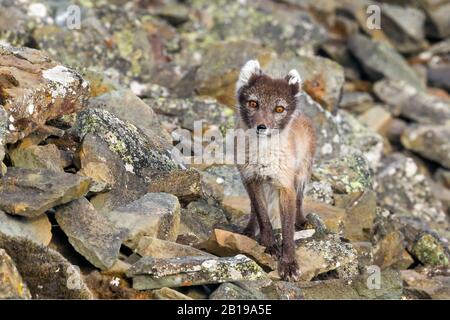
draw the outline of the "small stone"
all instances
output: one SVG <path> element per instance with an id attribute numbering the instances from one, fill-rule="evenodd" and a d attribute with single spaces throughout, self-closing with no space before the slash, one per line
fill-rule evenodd
<path id="1" fill-rule="evenodd" d="M 69 241 L 76 250 L 95 266 L 101 269 L 108 269 L 116 262 L 123 239 L 126 235 L 124 231 L 114 226 L 114 224 L 103 215 L 97 212 L 87 199 L 81 198 L 58 208 L 55 216 L 58 223 L 61 228 L 68 237 Z"/>
<path id="2" fill-rule="evenodd" d="M 366 267 L 374 264 L 374 256 L 373 247 L 371 242 L 352 242 L 352 247 L 356 250 L 358 257 L 358 264 L 360 273 L 361 273 L 366 270 Z"/>
<path id="3" fill-rule="evenodd" d="M 12 162 L 15 167 L 18 167 L 30 169 L 46 169 L 57 172 L 63 172 L 65 167 L 66 163 L 63 158 L 60 150 L 53 144 L 43 145 L 44 146 L 33 145 L 26 147 L 21 144 L 9 153 Z"/>
<path id="4" fill-rule="evenodd" d="M 339 234 L 343 234 L 344 230 L 344 226 L 347 214 L 345 209 L 315 201 L 311 201 L 306 198 L 303 205 L 304 214 L 314 213 L 319 215 L 321 219 L 324 223 L 327 230 Z"/>
<path id="5" fill-rule="evenodd" d="M 9 215 L 5 213 L 0 210 L 0 233 L 6 237 L 17 237 L 26 238 L 37 243 L 41 244 L 45 246 L 49 244 L 52 238 L 52 234 L 51 230 L 52 226 L 47 216 L 43 215 L 35 218 L 29 218 L 17 216 Z"/>
<path id="6" fill-rule="evenodd" d="M 165 287 L 177 287 L 240 281 L 251 281 L 265 279 L 266 276 L 262 269 L 253 261 L 243 255 L 238 255 L 234 257 L 221 258 L 199 257 L 190 257 L 167 259 L 154 259 L 150 257 L 144 257 L 132 266 L 127 275 L 133 278 L 133 288 L 140 290 L 154 289 Z"/>
<path id="7" fill-rule="evenodd" d="M 141 256 L 148 256 L 154 258 L 164 259 L 180 257 L 199 256 L 206 256 L 213 257 L 213 255 L 190 246 L 181 244 L 174 242 L 163 240 L 153 237 L 144 236 L 140 240 L 137 247 L 134 251 Z"/>
<path id="8" fill-rule="evenodd" d="M 382 269 L 385 269 L 389 267 L 397 267 L 402 261 L 404 257 L 405 248 L 404 243 L 404 237 L 402 233 L 394 230 L 386 235 L 375 245 L 374 250 L 374 263 Z"/>
<path id="9" fill-rule="evenodd" d="M 405 284 L 405 290 L 422 299 L 433 299 L 440 300 L 438 299 L 446 300 L 450 299 L 450 276 L 436 276 L 430 277 L 425 274 L 422 274 L 414 270 L 402 270 L 401 273 L 402 279 Z"/>
<path id="10" fill-rule="evenodd" d="M 63 172 L 59 173 L 50 170 L 38 169 L 10 168 L 7 173 L 0 181 L 0 209 L 8 213 L 28 217 L 36 217 L 41 215 L 46 211 L 54 207 L 82 197 L 88 192 L 91 179 Z"/>
<path id="11" fill-rule="evenodd" d="M 361 114 L 358 118 L 359 121 L 371 129 L 379 133 L 384 133 L 392 118 L 391 114 L 383 108 L 379 106 L 376 106 Z"/>
<path id="12" fill-rule="evenodd" d="M 209 297 L 210 300 L 255 300 L 267 299 L 263 294 L 257 291 L 250 291 L 242 287 L 237 284 L 231 283 L 222 283 Z"/>
<path id="13" fill-rule="evenodd" d="M 450 253 L 449 249 L 436 238 L 433 234 L 429 233 L 423 233 L 418 236 L 414 245 L 411 252 L 420 262 L 426 265 L 446 267 L 450 265 Z"/>
<path id="14" fill-rule="evenodd" d="M 12 260 L 8 255 L 4 249 L 0 249 L 0 299 L 30 299 L 31 295 L 26 284 L 23 282 L 22 278 Z"/>
<path id="15" fill-rule="evenodd" d="M 153 290 L 152 292 L 153 296 L 154 299 L 161 300 L 193 300 L 192 298 L 181 293 L 180 292 L 170 288 L 164 287 L 162 288 L 157 290 Z"/>
<path id="16" fill-rule="evenodd" d="M 127 231 L 127 235 L 124 240 L 124 244 L 132 249 L 136 248 L 140 240 L 144 236 L 148 236 L 170 241 L 175 241 L 177 236 L 180 220 L 180 204 L 175 196 L 165 193 L 148 193 L 140 198 L 130 203 L 105 213 L 106 217 L 119 228 L 123 228 Z"/>

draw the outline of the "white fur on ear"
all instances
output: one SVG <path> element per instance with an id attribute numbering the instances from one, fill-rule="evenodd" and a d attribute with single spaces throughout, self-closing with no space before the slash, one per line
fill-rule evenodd
<path id="1" fill-rule="evenodd" d="M 289 85 L 298 84 L 300 86 L 302 84 L 302 80 L 300 76 L 300 75 L 297 70 L 293 69 L 289 71 L 288 75 L 289 81 Z"/>
<path id="2" fill-rule="evenodd" d="M 259 74 L 261 73 L 260 63 L 256 60 L 250 60 L 246 62 L 246 63 L 241 69 L 238 81 L 237 80 L 236 90 L 238 90 L 243 86 L 247 84 L 250 79 L 252 75 Z"/>

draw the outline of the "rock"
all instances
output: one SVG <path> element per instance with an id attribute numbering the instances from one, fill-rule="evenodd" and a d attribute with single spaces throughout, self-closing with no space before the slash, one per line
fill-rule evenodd
<path id="1" fill-rule="evenodd" d="M 219 229 L 214 229 L 209 239 L 199 247 L 218 256 L 225 257 L 230 257 L 239 254 L 243 254 L 254 260 L 260 265 L 264 267 L 267 267 L 273 270 L 276 269 L 277 263 L 269 254 L 265 253 L 266 248 L 262 246 L 256 241 L 246 236 L 239 234 Z"/>
<path id="2" fill-rule="evenodd" d="M 437 37 L 444 38 L 450 35 L 450 19 L 448 14 L 448 10 L 450 10 L 450 4 L 444 1 L 440 2 L 437 2 L 429 0 L 420 0 L 419 2 L 421 6 L 426 13 L 429 19 L 429 22 L 426 30 L 428 35 L 432 37 Z"/>
<path id="3" fill-rule="evenodd" d="M 299 266 L 301 281 L 309 281 L 314 277 L 318 275 L 335 269 L 341 279 L 352 279 L 358 272 L 357 252 L 352 248 L 351 244 L 342 242 L 337 235 L 330 234 L 322 238 L 309 238 L 296 241 L 296 259 Z"/>
<path id="4" fill-rule="evenodd" d="M 416 297 L 418 294 L 421 299 L 425 298 L 428 299 L 441 299 L 448 300 L 450 297 L 450 277 L 446 276 L 436 276 L 430 277 L 424 274 L 422 274 L 414 270 L 402 270 L 401 273 L 402 279 L 405 285 L 404 289 L 409 292 L 413 292 Z"/>
<path id="5" fill-rule="evenodd" d="M 370 240 L 374 228 L 376 215 L 376 193 L 370 190 L 366 190 L 361 192 L 356 192 L 343 197 L 336 201 L 336 205 L 346 209 L 346 218 L 344 222 L 344 237 L 352 241 L 366 241 Z"/>
<path id="6" fill-rule="evenodd" d="M 174 242 L 163 240 L 153 237 L 144 236 L 140 240 L 135 250 L 133 250 L 141 256 L 149 256 L 153 258 L 164 259 L 180 257 L 199 256 L 207 256 L 212 257 L 214 256 L 208 253 L 187 245 L 179 244 Z"/>
<path id="7" fill-rule="evenodd" d="M 225 129 L 233 127 L 233 123 L 232 110 L 218 102 L 217 100 L 209 97 L 199 97 L 180 99 L 161 97 L 145 99 L 145 102 L 151 106 L 159 116 L 166 116 L 170 118 L 174 125 L 194 132 L 194 125 L 196 121 L 202 121 L 202 126 L 203 130 L 213 129 L 218 127 L 222 133 Z"/>
<path id="8" fill-rule="evenodd" d="M 149 184 L 148 185 L 148 192 L 163 192 L 173 194 L 182 202 L 190 202 L 199 199 L 202 195 L 201 177 L 199 172 L 193 168 L 188 170 L 176 170 L 168 172 L 165 172 L 153 175 Z"/>
<path id="9" fill-rule="evenodd" d="M 333 61 L 322 57 L 312 56 L 301 56 L 291 59 L 272 59 L 264 69 L 268 74 L 281 75 L 292 69 L 296 69 L 300 73 L 303 82 L 302 87 L 314 101 L 318 102 L 324 109 L 332 112 L 336 111 L 337 105 L 340 99 L 342 89 L 344 82 L 344 70 L 340 65 Z"/>
<path id="10" fill-rule="evenodd" d="M 36 145 L 24 146 L 22 142 L 20 145 L 9 153 L 12 162 L 15 167 L 18 167 L 30 169 L 46 169 L 57 172 L 63 172 L 66 162 L 64 160 L 60 151 L 54 144 L 49 144 L 41 146 Z"/>
<path id="11" fill-rule="evenodd" d="M 84 137 L 76 155 L 77 164 L 80 169 L 78 174 L 91 178 L 93 182 L 90 191 L 94 193 L 102 193 L 92 197 L 91 202 L 99 212 L 106 212 L 137 199 L 146 193 L 146 186 L 142 179 L 128 171 L 124 163 L 118 154 L 110 150 L 106 142 L 94 134 L 88 133 Z"/>
<path id="12" fill-rule="evenodd" d="M 404 237 L 402 233 L 398 231 L 394 230 L 386 235 L 375 245 L 374 250 L 374 263 L 382 269 L 385 269 L 391 267 L 395 268 L 396 267 L 398 268 L 403 261 L 405 249 L 404 243 Z M 410 264 L 414 261 L 410 258 L 412 260 Z M 406 265 L 405 269 L 408 267 Z"/>
<path id="13" fill-rule="evenodd" d="M 356 113 L 359 114 L 368 111 L 372 108 L 374 102 L 372 96 L 366 92 L 344 91 L 341 98 L 339 102 L 339 108 L 347 110 L 354 114 Z"/>
<path id="14" fill-rule="evenodd" d="M 382 28 L 384 33 L 399 52 L 404 53 L 411 53 L 419 51 L 425 48 L 427 45 L 425 38 L 425 15 L 421 10 L 408 6 L 401 6 L 383 3 L 380 11 L 382 15 L 380 19 L 382 20 Z"/>
<path id="15" fill-rule="evenodd" d="M 119 90 L 111 91 L 89 100 L 89 107 L 103 109 L 113 114 L 122 120 L 126 121 L 134 125 L 142 131 L 146 135 L 147 139 L 153 143 L 160 150 L 165 149 L 169 149 L 172 140 L 169 134 L 163 129 L 157 116 L 150 105 L 148 105 L 134 94 L 131 90 L 125 89 L 121 89 Z"/>
<path id="16" fill-rule="evenodd" d="M 370 78 L 374 80 L 378 80 L 383 77 L 395 80 L 402 80 L 409 84 L 418 90 L 423 91 L 424 87 L 414 70 L 410 67 L 401 55 L 396 52 L 393 48 L 384 43 L 369 39 L 365 36 L 358 34 L 353 34 L 349 40 L 349 47 L 351 51 L 356 57 Z"/>
<path id="17" fill-rule="evenodd" d="M 250 291 L 242 287 L 238 284 L 230 283 L 222 283 L 209 297 L 209 299 L 214 300 L 258 300 L 267 299 L 263 294 L 257 291 Z"/>
<path id="18" fill-rule="evenodd" d="M 213 229 L 218 225 L 223 225 L 228 223 L 224 212 L 220 208 L 210 205 L 204 200 L 190 202 L 186 208 L 181 208 L 181 219 L 179 235 L 183 235 L 189 237 L 189 235 L 193 236 L 196 242 L 204 241 L 208 239 Z"/>
<path id="19" fill-rule="evenodd" d="M 313 213 L 318 214 L 324 223 L 326 227 L 326 229 L 339 235 L 343 235 L 344 231 L 345 221 L 348 213 L 344 209 L 327 204 L 321 202 L 315 201 L 310 201 L 309 199 L 305 199 L 303 206 L 304 214 L 308 216 L 308 214 Z"/>
<path id="20" fill-rule="evenodd" d="M 334 299 L 394 299 L 396 300 L 401 299 L 403 292 L 402 280 L 398 271 L 388 269 L 380 273 L 380 288 L 368 286 L 370 274 L 365 274 L 358 277 L 349 285 L 348 282 L 338 279 L 319 281 L 294 283 L 282 282 L 277 282 L 276 287 L 280 298 L 313 300 Z"/>
<path id="21" fill-rule="evenodd" d="M 94 134 L 101 138 L 108 145 L 109 149 L 119 155 L 122 160 L 125 164 L 127 171 L 131 172 L 143 177 L 151 173 L 162 171 L 168 171 L 178 168 L 172 159 L 170 154 L 170 150 L 159 151 L 153 142 L 148 139 L 144 133 L 135 126 L 130 123 L 121 120 L 106 110 L 91 108 L 77 114 L 77 120 L 73 129 L 77 136 L 82 138 L 88 133 Z"/>
<path id="22" fill-rule="evenodd" d="M 332 160 L 324 161 L 315 164 L 312 175 L 313 179 L 319 181 L 326 181 L 331 184 L 334 191 L 341 193 L 351 193 L 373 188 L 373 180 L 369 164 L 364 156 L 355 153 Z"/>
<path id="23" fill-rule="evenodd" d="M 450 69 L 450 63 L 447 61 L 438 63 L 429 63 L 427 70 L 427 79 L 430 85 L 444 89 L 450 92 L 450 75 L 449 77 Z"/>
<path id="24" fill-rule="evenodd" d="M 83 177 L 67 173 L 59 173 L 44 169 L 35 169 L 9 168 L 7 173 L 0 181 L 0 209 L 8 213 L 28 217 L 36 217 L 41 215 L 46 211 L 54 207 L 82 197 L 88 192 L 90 185 L 90 179 Z"/>
<path id="25" fill-rule="evenodd" d="M 165 287 L 175 287 L 228 282 L 231 281 L 249 281 L 265 279 L 266 275 L 258 265 L 250 259 L 241 254 L 234 257 L 222 258 L 198 257 L 193 257 L 166 259 L 154 259 L 150 257 L 144 257 L 134 264 L 128 273 L 128 276 L 133 278 L 133 288 L 140 290 L 153 289 Z"/>
<path id="26" fill-rule="evenodd" d="M 426 158 L 437 162 L 446 168 L 450 168 L 450 127 L 447 125 L 436 126 L 438 125 L 431 125 L 425 126 L 416 126 L 408 128 L 401 136 L 401 143 L 408 149 L 418 153 Z"/>
<path id="27" fill-rule="evenodd" d="M 4 138 L 6 143 L 13 143 L 29 134 L 49 120 L 81 110 L 84 106 L 89 92 L 89 84 L 76 72 L 54 62 L 50 58 L 40 51 L 27 48 L 18 48 L 0 45 L 0 70 L 1 88 L 0 103 L 8 118 L 8 129 Z"/>
<path id="28" fill-rule="evenodd" d="M 216 98 L 221 102 L 229 106 L 234 106 L 235 102 L 235 84 L 238 78 L 240 70 L 247 60 L 255 58 L 264 66 L 270 58 L 271 52 L 263 48 L 256 43 L 245 41 L 233 41 L 231 42 L 223 42 L 209 46 L 204 53 L 202 59 L 202 65 L 198 68 L 195 78 L 195 88 L 198 94 L 211 96 Z"/>
<path id="29" fill-rule="evenodd" d="M 118 257 L 121 244 L 126 235 L 125 231 L 114 226 L 114 224 L 103 215 L 97 212 L 87 199 L 82 198 L 58 208 L 55 216 L 58 223 L 61 228 L 68 237 L 69 241 L 76 250 L 95 266 L 101 269 L 108 269 L 115 263 Z"/>
<path id="30" fill-rule="evenodd" d="M 8 255 L 4 249 L 0 249 L 0 299 L 30 299 L 31 295 L 26 284 L 23 281 L 17 269 L 12 260 Z"/>
<path id="31" fill-rule="evenodd" d="M 442 168 L 438 168 L 436 171 L 434 176 L 436 180 L 442 184 L 448 189 L 450 189 L 450 170 L 447 170 Z"/>
<path id="32" fill-rule="evenodd" d="M 153 290 L 152 295 L 153 293 L 153 298 L 159 300 L 193 300 L 192 298 L 181 293 L 173 289 L 165 287 L 162 288 L 157 290 Z"/>
<path id="33" fill-rule="evenodd" d="M 378 106 L 374 106 L 374 107 L 368 110 L 359 116 L 358 119 L 361 123 L 365 125 L 369 128 L 378 133 L 382 133 L 386 131 L 392 118 L 391 114 L 382 107 Z"/>
<path id="34" fill-rule="evenodd" d="M 180 204 L 175 196 L 165 193 L 148 193 L 137 200 L 108 212 L 104 215 L 119 228 L 123 228 L 127 231 L 127 235 L 124 240 L 124 244 L 132 249 L 136 248 L 140 240 L 144 236 L 148 236 L 170 241 L 175 241 L 177 236 L 180 220 Z"/>
<path id="35" fill-rule="evenodd" d="M 397 153 L 395 153 L 384 159 L 376 178 L 377 184 L 375 189 L 377 193 L 378 203 L 393 212 L 422 218 L 427 222 L 434 221 L 432 222 L 441 223 L 448 221 L 442 209 L 442 205 L 434 196 L 431 191 L 430 186 L 424 175 L 420 173 L 418 168 L 413 159 Z"/>
<path id="36" fill-rule="evenodd" d="M 374 256 L 373 247 L 371 243 L 369 242 L 352 242 L 352 247 L 356 250 L 358 257 L 358 265 L 360 273 L 362 273 L 367 269 L 365 268 L 374 264 Z"/>
<path id="37" fill-rule="evenodd" d="M 450 252 L 448 247 L 444 246 L 438 239 L 438 238 L 431 233 L 425 233 L 419 234 L 416 240 L 411 252 L 420 262 L 426 265 L 436 266 L 441 267 L 445 267 L 449 266 L 450 262 Z"/>
<path id="38" fill-rule="evenodd" d="M 86 285 L 78 267 L 71 264 L 60 254 L 54 250 L 48 247 L 20 237 L 6 237 L 0 233 L 0 247 L 4 249 L 13 260 L 23 280 L 27 284 L 33 299 L 92 299 L 93 295 Z"/>
<path id="39" fill-rule="evenodd" d="M 34 218 L 29 218 L 9 215 L 1 211 L 0 212 L 0 234 L 6 237 L 17 237 L 26 238 L 37 243 L 41 244 L 45 246 L 49 244 L 52 238 L 51 225 L 50 221 L 46 215 L 42 215 L 38 217 Z"/>
<path id="40" fill-rule="evenodd" d="M 450 100 L 441 98 L 418 91 L 412 86 L 404 82 L 386 79 L 376 82 L 374 86 L 374 91 L 378 98 L 390 106 L 390 112 L 395 115 L 401 115 L 401 116 L 414 121 L 425 124 L 444 124 L 450 120 Z"/>

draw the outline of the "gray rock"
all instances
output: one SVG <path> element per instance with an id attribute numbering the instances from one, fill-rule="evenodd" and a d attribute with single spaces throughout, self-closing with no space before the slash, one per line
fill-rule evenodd
<path id="1" fill-rule="evenodd" d="M 67 173 L 59 173 L 44 169 L 35 169 L 9 168 L 8 172 L 0 181 L 0 209 L 11 214 L 29 217 L 36 217 L 41 215 L 46 211 L 58 205 L 63 204 L 82 197 L 88 192 L 91 179 Z"/>
<path id="2" fill-rule="evenodd" d="M 448 121 L 450 121 L 450 101 L 447 99 L 441 98 L 427 94 L 417 90 L 413 87 L 402 81 L 390 80 L 386 79 L 375 83 L 374 87 L 374 91 L 378 98 L 390 106 L 390 112 L 423 124 L 444 124 Z"/>
<path id="3" fill-rule="evenodd" d="M 68 237 L 69 241 L 76 250 L 95 266 L 101 269 L 108 269 L 115 263 L 118 258 L 121 244 L 126 235 L 125 231 L 118 228 L 109 220 L 103 215 L 97 212 L 87 199 L 83 198 L 60 207 L 58 209 L 55 216 L 58 223 L 61 228 Z"/>
<path id="4" fill-rule="evenodd" d="M 140 240 L 135 250 L 133 250 L 141 256 L 149 256 L 153 258 L 158 258 L 163 259 L 180 257 L 197 256 L 206 256 L 213 257 L 213 255 L 195 248 L 191 246 L 187 245 L 180 244 L 175 242 L 163 240 L 153 237 L 143 236 Z"/>
<path id="5" fill-rule="evenodd" d="M 351 51 L 356 57 L 368 75 L 374 80 L 378 80 L 383 77 L 395 80 L 402 80 L 409 84 L 418 90 L 424 90 L 424 86 L 415 72 L 407 63 L 402 56 L 386 44 L 368 38 L 368 37 L 359 34 L 355 34 L 349 38 L 349 47 Z"/>
<path id="6" fill-rule="evenodd" d="M 450 35 L 450 17 L 448 13 L 450 9 L 450 4 L 445 1 L 437 2 L 430 0 L 420 0 L 419 2 L 421 6 L 426 13 L 431 23 L 427 24 L 427 35 L 432 37 L 436 37 L 444 38 Z"/>
<path id="7" fill-rule="evenodd" d="M 121 120 L 106 110 L 91 108 L 77 114 L 77 120 L 73 130 L 81 139 L 88 133 L 92 133 L 100 137 L 108 146 L 110 150 L 118 154 L 125 164 L 127 171 L 129 171 L 143 177 L 153 172 L 164 171 L 169 171 L 177 168 L 177 164 L 171 159 L 170 150 L 159 150 L 153 141 L 150 141 L 144 133 L 131 123 Z"/>
<path id="8" fill-rule="evenodd" d="M 405 285 L 405 291 L 414 297 L 421 299 L 425 299 L 446 300 L 450 299 L 450 276 L 441 276 L 437 275 L 431 277 L 426 274 L 420 273 L 414 270 L 402 270 L 401 273 L 402 279 Z"/>
<path id="9" fill-rule="evenodd" d="M 0 212 L 0 234 L 9 237 L 17 237 L 26 238 L 35 242 L 41 244 L 45 246 L 49 244 L 52 238 L 51 224 L 47 216 L 43 215 L 35 218 L 29 218 L 9 215 L 1 211 Z"/>
<path id="10" fill-rule="evenodd" d="M 175 241 L 177 236 L 180 220 L 180 204 L 175 196 L 165 193 L 148 193 L 137 200 L 123 206 L 117 208 L 112 211 L 105 213 L 106 217 L 111 221 L 119 228 L 123 228 L 127 231 L 127 235 L 124 240 L 124 244 L 133 249 L 136 248 L 140 240 L 144 236 L 148 236 L 170 241 Z"/>
<path id="11" fill-rule="evenodd" d="M 26 136 L 49 120 L 81 110 L 85 105 L 89 90 L 89 84 L 76 72 L 54 62 L 42 52 L 34 49 L 5 46 L 0 44 L 0 77 L 5 79 L 0 97 L 1 108 L 6 112 L 8 119 L 8 125 L 4 143 L 13 143 Z"/>
<path id="12" fill-rule="evenodd" d="M 404 147 L 419 154 L 428 159 L 435 161 L 445 167 L 450 169 L 450 127 L 447 125 L 425 125 L 423 126 L 416 126 L 408 128 L 401 136 L 401 141 Z"/>
<path id="13" fill-rule="evenodd" d="M 26 284 L 23 281 L 17 269 L 12 260 L 8 255 L 4 249 L 0 249 L 0 299 L 30 299 L 31 295 Z"/>
<path id="14" fill-rule="evenodd" d="M 256 291 L 251 291 L 246 288 L 239 285 L 239 283 L 222 283 L 209 297 L 209 299 L 214 300 L 258 300 L 267 299 L 263 293 Z"/>
<path id="15" fill-rule="evenodd" d="M 266 278 L 264 271 L 252 260 L 242 255 L 238 255 L 234 257 L 224 258 L 196 257 L 192 257 L 168 259 L 155 259 L 148 257 L 144 257 L 132 266 L 126 275 L 133 278 L 133 288 L 141 290 L 161 288 L 162 287 L 175 287 L 219 283 L 233 281 L 247 281 L 260 280 Z"/>
<path id="16" fill-rule="evenodd" d="M 34 299 L 92 299 L 93 295 L 86 285 L 78 267 L 71 264 L 60 254 L 54 250 L 46 246 L 41 245 L 27 239 L 16 237 L 10 237 L 0 234 L 0 247 L 4 249 L 13 260 L 22 278 L 27 285 Z"/>

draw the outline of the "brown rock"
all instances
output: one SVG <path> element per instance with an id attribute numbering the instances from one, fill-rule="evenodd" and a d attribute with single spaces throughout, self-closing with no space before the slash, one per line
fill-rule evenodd
<path id="1" fill-rule="evenodd" d="M 149 256 L 155 258 L 173 258 L 177 257 L 198 256 L 213 256 L 206 252 L 202 251 L 190 246 L 176 243 L 174 242 L 163 240 L 153 237 L 144 236 L 139 241 L 138 245 L 134 251 L 141 256 Z"/>
<path id="2" fill-rule="evenodd" d="M 22 278 L 12 260 L 8 255 L 4 249 L 0 249 L 0 299 L 30 299 L 31 295 L 26 284 L 23 282 Z"/>

